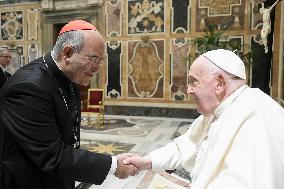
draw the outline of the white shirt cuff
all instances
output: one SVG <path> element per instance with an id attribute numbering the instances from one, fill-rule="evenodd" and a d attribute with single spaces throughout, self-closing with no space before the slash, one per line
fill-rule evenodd
<path id="1" fill-rule="evenodd" d="M 111 175 L 109 174 L 114 174 L 116 170 L 117 166 L 117 157 L 116 156 L 112 156 L 112 162 L 111 167 L 108 174 Z"/>

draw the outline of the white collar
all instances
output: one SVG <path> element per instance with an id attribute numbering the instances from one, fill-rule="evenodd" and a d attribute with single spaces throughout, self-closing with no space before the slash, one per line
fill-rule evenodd
<path id="1" fill-rule="evenodd" d="M 1 64 L 0 67 L 4 73 L 6 70 Z"/>
<path id="2" fill-rule="evenodd" d="M 248 87 L 247 85 L 246 85 L 241 86 L 240 88 L 235 91 L 228 97 L 213 111 L 213 116 L 214 114 L 215 118 L 219 118 L 220 116 L 228 106 L 230 104 Z"/>
<path id="3" fill-rule="evenodd" d="M 59 69 L 60 70 L 62 71 L 60 67 L 59 67 L 57 62 L 55 60 L 53 56 L 53 51 L 51 51 L 51 56 L 56 65 Z"/>

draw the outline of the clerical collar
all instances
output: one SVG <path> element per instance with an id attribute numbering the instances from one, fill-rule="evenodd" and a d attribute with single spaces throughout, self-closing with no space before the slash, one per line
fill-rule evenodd
<path id="1" fill-rule="evenodd" d="M 56 65 L 57 65 L 58 69 L 62 71 L 60 67 L 59 67 L 57 62 L 56 61 L 53 56 L 53 51 L 51 51 L 51 54 L 50 54 L 52 58 L 52 59 Z"/>
<path id="2" fill-rule="evenodd" d="M 4 73 L 6 70 L 1 64 L 0 67 Z"/>
<path id="3" fill-rule="evenodd" d="M 230 104 L 248 87 L 249 86 L 245 85 L 243 86 L 242 86 L 234 92 L 221 103 L 213 112 L 213 114 L 215 117 L 216 118 L 220 117 L 220 116 L 228 106 Z"/>
<path id="4" fill-rule="evenodd" d="M 60 86 L 66 91 L 70 90 L 69 89 L 69 87 L 71 80 L 65 76 L 63 72 L 61 71 L 56 63 L 50 53 L 49 54 L 45 56 L 46 62 L 52 73 L 56 79 L 58 81 L 59 81 Z"/>

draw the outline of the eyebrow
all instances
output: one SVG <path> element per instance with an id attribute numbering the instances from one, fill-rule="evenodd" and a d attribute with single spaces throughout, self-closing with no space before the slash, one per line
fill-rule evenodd
<path id="1" fill-rule="evenodd" d="M 95 51 L 93 55 L 89 55 L 85 54 L 90 57 L 95 57 L 100 59 L 103 60 L 107 57 L 105 56 L 101 57 L 97 55 L 97 51 L 96 53 Z"/>
<path id="2" fill-rule="evenodd" d="M 188 81 L 191 80 L 197 80 L 198 82 L 198 79 L 193 76 L 189 75 L 191 76 L 188 76 Z"/>
<path id="3" fill-rule="evenodd" d="M 90 56 L 88 57 L 99 59 L 100 61 L 104 61 L 106 58 L 106 56 L 100 57 L 96 55 L 92 55 L 94 56 Z"/>

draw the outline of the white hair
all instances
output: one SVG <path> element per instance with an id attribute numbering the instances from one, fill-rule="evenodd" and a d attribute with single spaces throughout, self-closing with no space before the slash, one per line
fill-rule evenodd
<path id="1" fill-rule="evenodd" d="M 55 46 L 53 48 L 52 55 L 55 59 L 59 59 L 58 58 L 62 51 L 64 47 L 64 46 L 68 45 L 75 49 L 79 51 L 83 48 L 84 42 L 84 33 L 79 30 L 75 30 L 77 31 L 71 31 L 63 33 L 62 34 L 58 36 Z"/>

